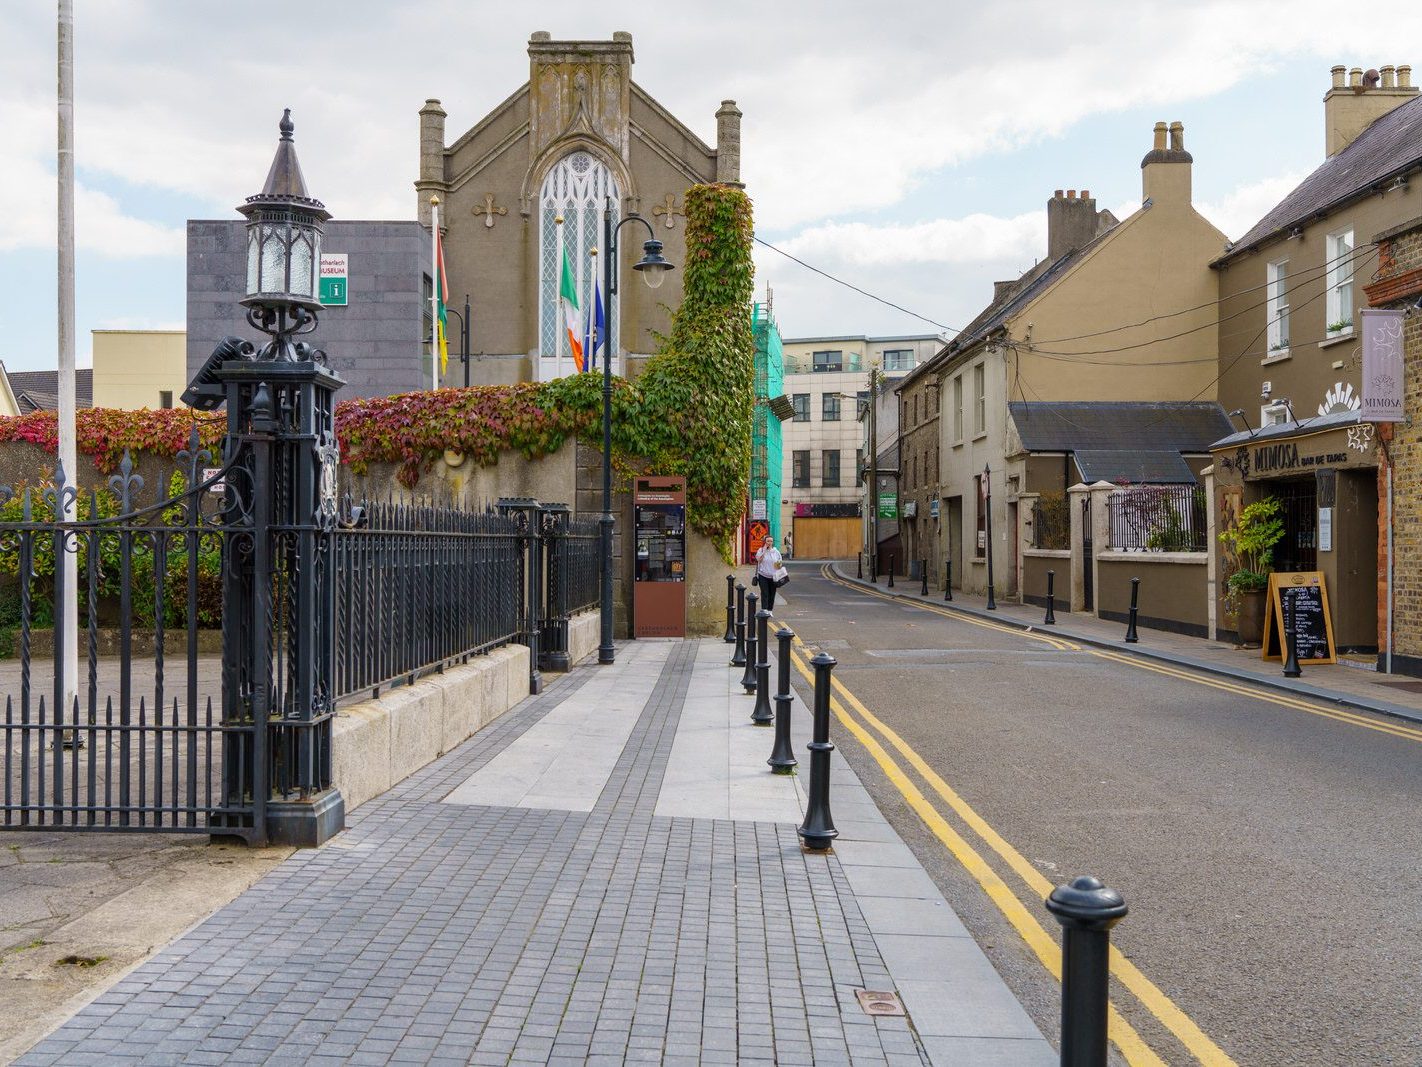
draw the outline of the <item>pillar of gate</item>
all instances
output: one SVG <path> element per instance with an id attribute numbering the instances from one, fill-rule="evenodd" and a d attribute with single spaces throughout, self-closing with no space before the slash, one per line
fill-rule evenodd
<path id="1" fill-rule="evenodd" d="M 335 684 L 335 578 L 332 567 L 339 454 L 334 425 L 334 395 L 344 383 L 326 364 L 325 353 L 285 337 L 257 352 L 251 344 L 227 337 L 189 388 L 196 407 L 226 406 L 224 523 L 237 532 L 250 530 L 250 541 L 230 540 L 230 558 L 224 568 L 222 809 L 212 816 L 213 835 L 222 836 L 225 829 L 256 844 L 320 845 L 344 826 L 344 801 L 332 782 L 331 742 Z"/>
<path id="2" fill-rule="evenodd" d="M 569 615 L 567 603 L 567 551 L 571 514 L 569 506 L 563 503 L 542 504 L 544 603 L 540 669 L 566 673 L 570 667 L 568 644 Z"/>
<path id="3" fill-rule="evenodd" d="M 521 544 L 518 585 L 519 611 L 522 632 L 519 641 L 530 648 L 530 668 L 529 693 L 535 695 L 541 692 L 543 684 L 540 668 L 541 605 L 543 584 L 542 577 L 542 537 L 543 509 L 537 500 L 532 498 L 501 498 L 495 502 L 497 510 L 513 517 L 519 528 Z"/>

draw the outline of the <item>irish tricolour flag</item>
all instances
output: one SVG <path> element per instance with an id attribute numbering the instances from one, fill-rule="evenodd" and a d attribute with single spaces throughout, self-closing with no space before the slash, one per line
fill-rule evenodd
<path id="1" fill-rule="evenodd" d="M 577 370 L 580 374 L 584 369 L 584 356 L 580 338 L 582 324 L 574 276 L 566 249 L 562 253 L 562 263 L 560 289 L 560 303 L 564 312 L 568 344 Z"/>

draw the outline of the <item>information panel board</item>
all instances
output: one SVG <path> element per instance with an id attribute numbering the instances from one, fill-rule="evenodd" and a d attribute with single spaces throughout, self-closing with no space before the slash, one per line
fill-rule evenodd
<path id="1" fill-rule="evenodd" d="M 635 478 L 633 497 L 634 569 L 633 595 L 633 637 L 684 637 L 686 633 L 686 568 L 685 483 L 683 478 L 646 476 Z"/>
<path id="2" fill-rule="evenodd" d="M 1282 572 L 1269 575 L 1262 652 L 1263 659 L 1283 660 L 1286 654 L 1285 641 L 1288 605 L 1293 605 L 1296 631 L 1296 655 L 1300 663 L 1336 663 L 1336 655 L 1330 611 L 1324 577 L 1321 572 Z"/>

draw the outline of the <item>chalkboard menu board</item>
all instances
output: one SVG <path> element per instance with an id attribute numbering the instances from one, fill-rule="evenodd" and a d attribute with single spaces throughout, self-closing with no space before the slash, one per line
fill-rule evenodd
<path id="1" fill-rule="evenodd" d="M 1283 660 L 1287 651 L 1285 644 L 1289 609 L 1293 609 L 1297 658 L 1300 663 L 1335 663 L 1336 658 L 1331 616 L 1324 577 L 1321 572 L 1287 572 L 1270 574 L 1262 658 Z"/>

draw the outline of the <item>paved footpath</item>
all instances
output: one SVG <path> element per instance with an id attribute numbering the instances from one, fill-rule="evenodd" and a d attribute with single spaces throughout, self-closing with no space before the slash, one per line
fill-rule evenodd
<path id="1" fill-rule="evenodd" d="M 958 1064 L 1048 1067 L 1057 1057 L 837 752 L 833 759 L 832 811 L 841 834 L 831 854 L 806 854 L 797 842 L 807 778 L 769 775 L 770 730 L 755 727 L 724 643 L 714 640 L 624 643 L 613 667 L 579 667 L 401 785 L 351 815 L 347 831 L 319 850 L 299 851 L 230 904 L 138 968 L 19 1060 L 20 1064 L 416 1063 L 479 1064 L 607 1063 Z M 908 1016 L 869 1016 L 855 995 L 861 989 L 898 991 Z M 794 736 L 804 772 L 809 715 L 797 698 Z"/>

